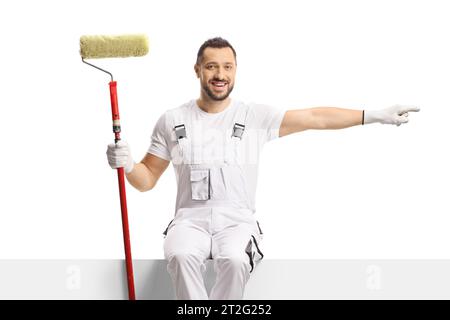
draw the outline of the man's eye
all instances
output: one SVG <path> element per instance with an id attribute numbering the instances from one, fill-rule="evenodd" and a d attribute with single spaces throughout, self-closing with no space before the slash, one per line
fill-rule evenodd
<path id="1" fill-rule="evenodd" d="M 228 66 L 230 65 L 226 66 L 225 67 L 226 70 L 231 70 L 232 68 L 232 66 Z"/>
<path id="2" fill-rule="evenodd" d="M 214 65 L 209 65 L 208 64 L 207 69 L 212 70 L 214 67 Z"/>

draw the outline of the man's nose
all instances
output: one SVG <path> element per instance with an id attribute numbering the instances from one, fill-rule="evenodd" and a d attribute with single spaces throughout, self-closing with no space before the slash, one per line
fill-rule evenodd
<path id="1" fill-rule="evenodd" d="M 216 78 L 218 78 L 220 80 L 224 80 L 224 69 L 221 67 L 220 67 L 216 69 L 216 75 L 215 73 Z"/>

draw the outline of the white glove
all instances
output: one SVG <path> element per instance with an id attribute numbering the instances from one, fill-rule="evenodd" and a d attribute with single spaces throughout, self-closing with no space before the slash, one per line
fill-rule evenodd
<path id="1" fill-rule="evenodd" d="M 129 173 L 133 170 L 135 163 L 131 155 L 130 149 L 128 145 L 125 141 L 119 140 L 116 145 L 113 143 L 108 145 L 107 154 L 108 162 L 112 169 L 116 169 L 120 167 L 124 167 L 125 173 Z"/>
<path id="2" fill-rule="evenodd" d="M 412 111 L 417 113 L 420 109 L 420 108 L 413 106 L 395 105 L 388 108 L 380 110 L 364 110 L 364 124 L 368 124 L 378 122 L 384 124 L 394 124 L 398 126 L 404 123 L 408 123 L 408 112 Z"/>

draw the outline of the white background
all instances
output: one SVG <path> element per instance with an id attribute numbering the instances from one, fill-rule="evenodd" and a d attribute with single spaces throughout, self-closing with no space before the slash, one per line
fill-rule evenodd
<path id="1" fill-rule="evenodd" d="M 229 40 L 237 50 L 238 72 L 233 98 L 293 109 L 320 106 L 334 106 L 358 109 L 381 109 L 396 103 L 418 105 L 422 110 L 417 114 L 410 114 L 410 123 L 399 127 L 376 124 L 336 131 L 312 131 L 299 133 L 270 142 L 263 151 L 256 202 L 258 218 L 265 234 L 264 251 L 268 258 L 449 258 L 450 226 L 448 195 L 450 177 L 448 145 L 449 127 L 450 49 L 448 39 L 450 9 L 445 1 L 157 1 L 2 1 L 0 5 L 0 106 L 1 110 L 0 205 L 0 258 L 123 258 L 123 247 L 116 173 L 106 164 L 106 145 L 113 140 L 107 75 L 80 62 L 79 37 L 84 34 L 147 33 L 151 43 L 150 55 L 142 58 L 101 60 L 97 63 L 113 72 L 117 81 L 124 139 L 128 141 L 135 159 L 140 160 L 145 154 L 155 122 L 163 112 L 199 95 L 199 84 L 192 69 L 198 48 L 208 37 L 221 36 Z M 153 190 L 142 194 L 128 185 L 129 214 L 134 258 L 162 258 L 163 231 L 173 215 L 176 186 L 171 164 Z"/>

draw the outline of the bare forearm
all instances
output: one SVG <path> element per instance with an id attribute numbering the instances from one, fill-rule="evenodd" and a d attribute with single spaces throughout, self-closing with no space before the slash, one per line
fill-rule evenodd
<path id="1" fill-rule="evenodd" d="M 333 107 L 318 107 L 314 108 L 311 108 L 311 110 L 315 125 L 313 129 L 340 129 L 362 124 L 363 112 L 362 110 L 358 110 L 348 109 Z"/>
<path id="2" fill-rule="evenodd" d="M 311 108 L 290 110 L 286 111 L 281 124 L 279 132 L 280 137 L 305 130 L 314 129 L 340 129 L 363 124 L 368 124 L 376 122 L 387 124 L 392 124 L 399 125 L 408 122 L 408 111 L 418 112 L 420 108 L 413 106 L 394 105 L 388 108 L 380 110 L 359 110 L 331 107 L 315 107 Z"/>
<path id="3" fill-rule="evenodd" d="M 142 163 L 136 163 L 133 169 L 130 173 L 126 174 L 126 178 L 131 185 L 137 189 L 142 192 L 147 191 L 153 188 L 156 182 L 156 180 L 149 169 Z"/>

